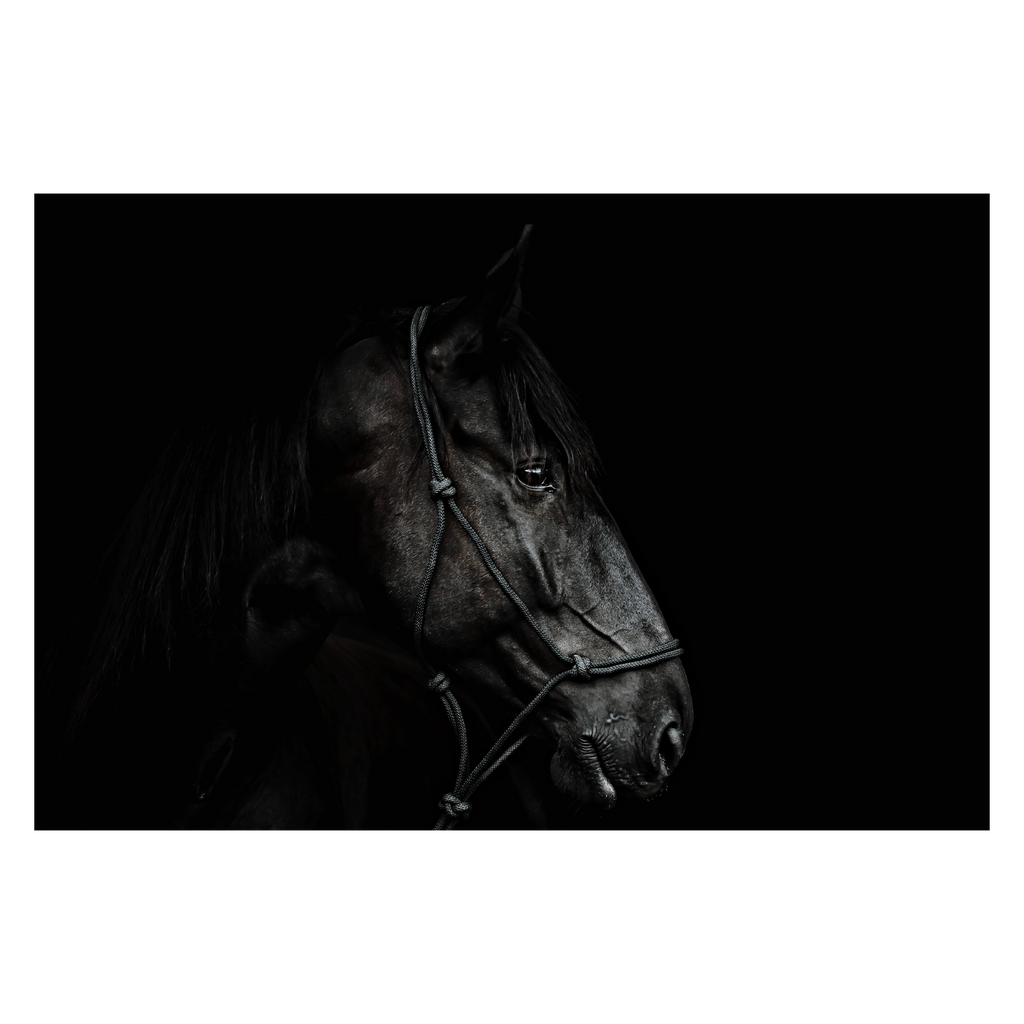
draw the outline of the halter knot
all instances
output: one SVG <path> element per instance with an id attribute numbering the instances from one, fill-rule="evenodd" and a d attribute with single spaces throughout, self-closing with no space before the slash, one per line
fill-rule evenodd
<path id="1" fill-rule="evenodd" d="M 428 690 L 442 695 L 449 687 L 449 682 L 444 673 L 439 671 L 436 676 L 429 680 L 427 684 Z"/>
<path id="2" fill-rule="evenodd" d="M 573 654 L 574 666 L 571 671 L 571 675 L 586 679 L 590 679 L 590 671 L 591 659 L 585 656 Z"/>
<path id="3" fill-rule="evenodd" d="M 442 498 L 453 498 L 456 493 L 456 489 L 450 478 L 444 477 L 441 481 L 431 479 L 430 484 L 430 490 L 432 495 L 435 499 Z"/>
<path id="4" fill-rule="evenodd" d="M 461 800 L 452 793 L 446 793 L 439 802 L 438 806 L 440 810 L 451 818 L 467 818 L 471 810 L 471 804 Z"/>

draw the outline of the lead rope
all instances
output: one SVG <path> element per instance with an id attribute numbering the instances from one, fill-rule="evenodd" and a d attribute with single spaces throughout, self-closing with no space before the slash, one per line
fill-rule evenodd
<path id="1" fill-rule="evenodd" d="M 501 573 L 483 541 L 455 503 L 456 485 L 441 471 L 429 412 L 424 398 L 419 363 L 418 343 L 430 311 L 430 306 L 421 306 L 413 314 L 410 330 L 410 379 L 414 406 L 431 469 L 430 491 L 437 507 L 437 525 L 427 566 L 420 587 L 413 633 L 416 652 L 426 662 L 422 647 L 426 604 L 446 523 L 445 509 L 446 505 L 475 544 L 487 569 L 555 656 L 569 666 L 550 679 L 539 692 L 518 714 L 473 770 L 467 776 L 468 744 L 465 723 L 460 707 L 444 672 L 438 670 L 428 683 L 428 688 L 439 695 L 460 746 L 459 767 L 454 785 L 438 804 L 442 814 L 433 829 L 452 829 L 458 821 L 467 819 L 471 809 L 468 797 L 529 737 L 524 735 L 514 740 L 502 751 L 502 747 L 524 720 L 559 682 L 567 678 L 585 679 L 651 665 L 683 654 L 679 641 L 674 639 L 640 652 L 613 659 L 594 661 L 581 654 L 566 655 L 537 622 L 525 604 Z"/>

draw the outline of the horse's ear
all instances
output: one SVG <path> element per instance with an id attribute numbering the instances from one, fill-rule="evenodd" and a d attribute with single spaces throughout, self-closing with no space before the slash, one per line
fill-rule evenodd
<path id="1" fill-rule="evenodd" d="M 516 322 L 521 306 L 521 278 L 526 252 L 533 226 L 527 223 L 515 248 L 507 251 L 489 272 L 481 285 L 470 294 L 453 305 L 445 304 L 429 319 L 421 344 L 424 357 L 431 369 L 440 372 L 458 372 L 477 359 L 499 338 L 501 321 Z"/>

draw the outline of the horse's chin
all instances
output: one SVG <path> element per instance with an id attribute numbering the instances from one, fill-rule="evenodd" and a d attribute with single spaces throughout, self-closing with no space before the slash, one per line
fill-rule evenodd
<path id="1" fill-rule="evenodd" d="M 560 744 L 552 758 L 550 770 L 555 787 L 566 796 L 579 801 L 584 805 L 601 809 L 611 809 L 617 801 L 617 791 L 607 775 L 596 746 L 586 737 L 579 737 L 574 744 Z"/>

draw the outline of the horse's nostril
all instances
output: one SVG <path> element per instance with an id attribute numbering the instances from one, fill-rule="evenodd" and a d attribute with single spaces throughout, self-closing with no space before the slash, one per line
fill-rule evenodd
<path id="1" fill-rule="evenodd" d="M 667 723 L 661 736 L 658 751 L 659 756 L 665 768 L 669 772 L 673 770 L 679 762 L 682 756 L 684 748 L 684 741 L 679 727 L 679 723 L 674 720 Z"/>

